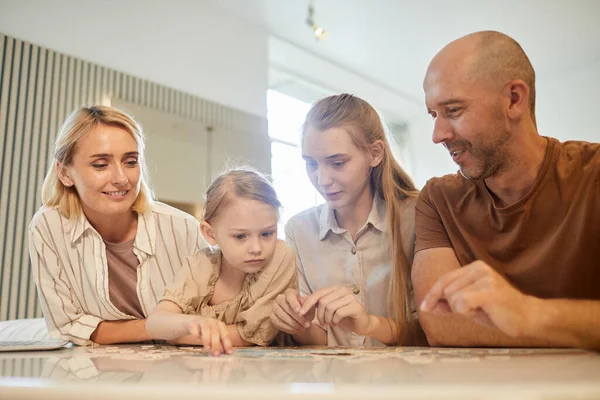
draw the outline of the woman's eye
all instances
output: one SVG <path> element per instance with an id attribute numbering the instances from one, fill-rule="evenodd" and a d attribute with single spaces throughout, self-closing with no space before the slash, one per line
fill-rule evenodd
<path id="1" fill-rule="evenodd" d="M 136 159 L 131 160 L 126 162 L 127 165 L 132 167 L 137 165 L 138 164 L 138 160 Z"/>
<path id="2" fill-rule="evenodd" d="M 96 163 L 91 165 L 93 166 L 93 167 L 97 169 L 101 169 L 106 167 L 109 165 L 107 164 L 100 163 Z"/>

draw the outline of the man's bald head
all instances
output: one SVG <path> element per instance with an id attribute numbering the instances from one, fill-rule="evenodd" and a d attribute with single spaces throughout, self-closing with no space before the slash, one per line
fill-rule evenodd
<path id="1" fill-rule="evenodd" d="M 484 85 L 499 90 L 512 80 L 521 80 L 526 83 L 530 91 L 528 102 L 532 116 L 535 116 L 535 73 L 530 61 L 520 45 L 510 37 L 497 31 L 483 31 L 470 34 L 453 41 L 443 48 L 434 58 L 428 68 L 427 74 L 447 72 L 464 74 L 464 78 L 471 82 Z"/>

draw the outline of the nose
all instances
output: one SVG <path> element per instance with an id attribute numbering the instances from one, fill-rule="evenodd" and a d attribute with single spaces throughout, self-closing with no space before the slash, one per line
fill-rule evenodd
<path id="1" fill-rule="evenodd" d="M 124 168 L 120 165 L 116 165 L 114 169 L 113 170 L 113 183 L 117 186 L 123 186 L 128 183 L 128 179 L 125 173 Z"/>
<path id="2" fill-rule="evenodd" d="M 317 172 L 317 184 L 321 187 L 325 188 L 331 185 L 333 181 L 329 172 L 327 168 L 321 167 Z"/>
<path id="3" fill-rule="evenodd" d="M 259 237 L 252 237 L 249 241 L 249 248 L 248 250 L 251 255 L 260 255 L 262 251 L 262 245 Z"/>
<path id="4" fill-rule="evenodd" d="M 439 117 L 435 119 L 432 139 L 435 144 L 443 143 L 445 141 L 452 138 L 454 136 L 452 127 L 445 118 Z"/>

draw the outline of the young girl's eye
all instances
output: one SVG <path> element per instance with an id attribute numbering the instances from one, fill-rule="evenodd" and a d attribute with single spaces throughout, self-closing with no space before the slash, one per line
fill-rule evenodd
<path id="1" fill-rule="evenodd" d="M 237 234 L 239 235 L 235 235 L 235 238 L 238 240 L 242 240 L 246 238 L 246 235 L 244 234 Z"/>
<path id="2" fill-rule="evenodd" d="M 264 237 L 269 237 L 274 235 L 274 232 L 272 231 L 266 231 L 268 232 L 263 232 L 262 235 Z"/>

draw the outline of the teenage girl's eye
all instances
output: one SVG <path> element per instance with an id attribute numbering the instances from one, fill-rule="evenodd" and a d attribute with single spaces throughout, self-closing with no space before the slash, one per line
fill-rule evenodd
<path id="1" fill-rule="evenodd" d="M 312 170 L 316 169 L 316 163 L 312 162 L 306 162 L 306 169 L 308 170 Z"/>
<path id="2" fill-rule="evenodd" d="M 340 168 L 344 166 L 345 162 L 341 161 L 337 162 L 335 162 L 331 164 L 334 168 Z"/>
<path id="3" fill-rule="evenodd" d="M 246 235 L 244 234 L 237 234 L 239 235 L 235 235 L 235 238 L 238 240 L 242 240 L 246 238 Z"/>

